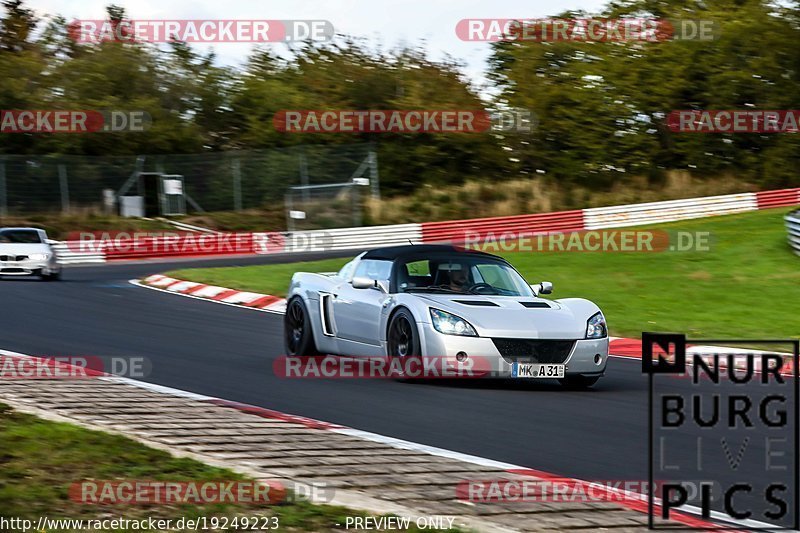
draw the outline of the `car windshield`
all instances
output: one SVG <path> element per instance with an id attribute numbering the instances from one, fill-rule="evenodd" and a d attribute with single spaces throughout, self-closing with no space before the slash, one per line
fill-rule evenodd
<path id="1" fill-rule="evenodd" d="M 14 243 L 37 244 L 42 242 L 39 232 L 32 230 L 4 230 L 0 232 L 0 244 L 7 243 Z"/>
<path id="2" fill-rule="evenodd" d="M 464 254 L 438 258 L 418 259 L 409 260 L 398 266 L 397 285 L 400 292 L 429 292 L 513 296 L 534 296 L 533 292 L 521 275 L 505 262 L 487 257 Z"/>

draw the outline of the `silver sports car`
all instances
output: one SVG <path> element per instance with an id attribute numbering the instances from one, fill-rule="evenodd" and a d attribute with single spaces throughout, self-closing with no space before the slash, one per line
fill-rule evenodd
<path id="1" fill-rule="evenodd" d="M 335 273 L 295 273 L 290 284 L 284 321 L 286 351 L 290 357 L 330 354 L 354 357 L 381 357 L 393 360 L 443 358 L 456 364 L 465 364 L 472 358 L 490 362 L 492 377 L 529 378 L 556 378 L 567 386 L 590 387 L 603 375 L 607 361 L 609 345 L 606 322 L 602 312 L 593 302 L 578 298 L 551 300 L 540 297 L 552 292 L 552 283 L 546 282 L 530 285 L 505 259 L 486 253 L 444 245 L 406 245 L 373 250 L 360 254 Z"/>

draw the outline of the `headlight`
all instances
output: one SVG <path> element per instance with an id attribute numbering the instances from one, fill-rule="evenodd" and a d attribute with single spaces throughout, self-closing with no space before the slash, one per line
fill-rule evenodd
<path id="1" fill-rule="evenodd" d="M 29 255 L 29 259 L 36 261 L 43 261 L 49 259 L 50 255 L 51 254 L 42 253 L 38 253 L 40 254 L 31 254 Z"/>
<path id="2" fill-rule="evenodd" d="M 432 320 L 432 324 L 437 331 L 444 334 L 466 336 L 477 336 L 475 329 L 465 320 L 453 314 L 437 309 L 431 308 L 430 313 Z"/>
<path id="3" fill-rule="evenodd" d="M 590 339 L 603 338 L 607 336 L 607 328 L 605 319 L 602 313 L 598 312 L 587 321 L 587 325 L 586 338 Z"/>

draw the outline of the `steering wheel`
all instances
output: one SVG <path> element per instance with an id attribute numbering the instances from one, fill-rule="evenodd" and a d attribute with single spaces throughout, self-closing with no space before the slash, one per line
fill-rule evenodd
<path id="1" fill-rule="evenodd" d="M 477 283 L 469 287 L 468 290 L 471 293 L 478 294 L 482 294 L 478 291 L 485 289 L 490 289 L 492 292 L 492 294 L 497 294 L 497 291 L 495 287 L 485 282 L 480 282 L 482 283 Z"/>

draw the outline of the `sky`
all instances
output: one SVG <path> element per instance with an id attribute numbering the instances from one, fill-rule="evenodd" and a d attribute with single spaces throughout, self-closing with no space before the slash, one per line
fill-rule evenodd
<path id="1" fill-rule="evenodd" d="M 544 18 L 568 10 L 597 11 L 605 4 L 605 0 L 562 0 L 556 3 L 547 0 L 315 0 L 178 0 L 25 0 L 26 4 L 40 16 L 59 14 L 70 20 L 77 19 L 92 20 L 105 19 L 105 6 L 111 3 L 124 7 L 129 17 L 134 20 L 175 19 L 262 19 L 273 20 L 300 19 L 329 20 L 337 33 L 367 38 L 372 45 L 390 49 L 400 45 L 424 45 L 433 60 L 442 59 L 448 55 L 465 64 L 464 73 L 474 84 L 481 84 L 490 48 L 488 43 L 462 41 L 456 36 L 455 27 L 458 20 L 473 18 Z M 235 66 L 243 64 L 252 46 L 240 43 L 217 43 L 212 46 L 220 64 Z M 285 45 L 276 43 L 264 45 L 283 55 L 286 51 Z M 193 45 L 205 53 L 210 45 Z"/>

